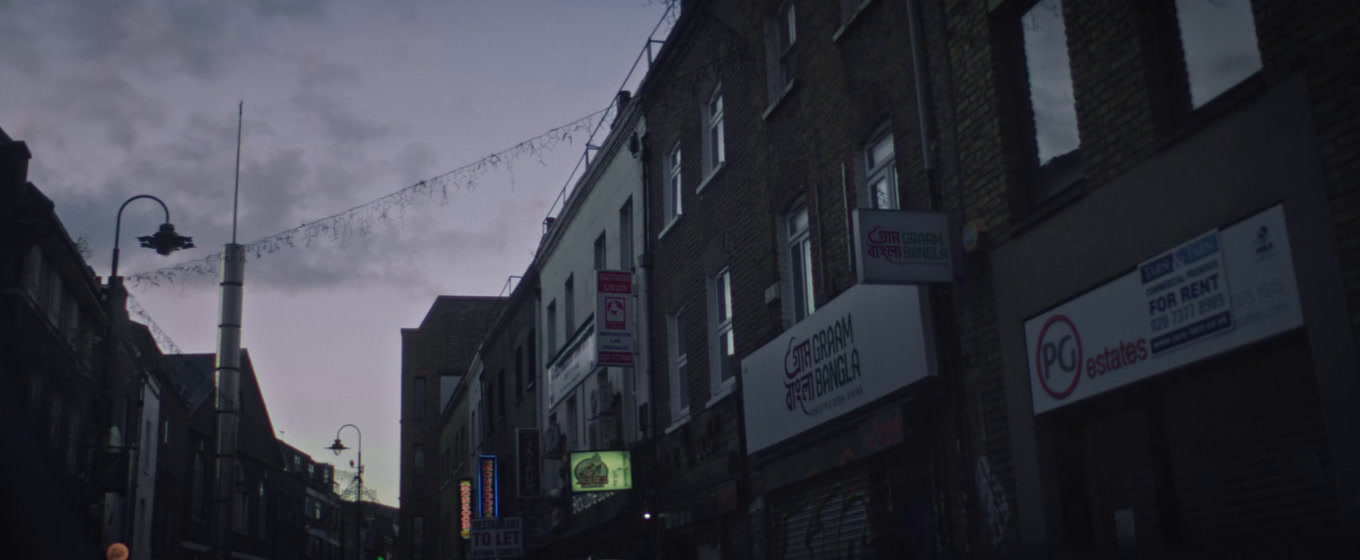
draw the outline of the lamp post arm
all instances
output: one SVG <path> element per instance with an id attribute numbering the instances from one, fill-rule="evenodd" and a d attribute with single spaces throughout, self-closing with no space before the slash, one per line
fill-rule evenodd
<path id="1" fill-rule="evenodd" d="M 113 256 L 111 267 L 110 278 L 117 277 L 118 264 L 119 258 L 119 242 L 121 231 L 121 217 L 124 210 L 128 204 L 135 200 L 144 198 L 154 200 L 162 206 L 165 214 L 165 223 L 170 223 L 170 217 L 168 209 L 164 202 L 155 196 L 143 194 L 131 197 L 122 204 L 117 214 L 114 239 Z"/>

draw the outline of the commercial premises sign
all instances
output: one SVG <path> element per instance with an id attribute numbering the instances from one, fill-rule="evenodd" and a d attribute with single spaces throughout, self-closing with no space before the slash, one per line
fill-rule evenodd
<path id="1" fill-rule="evenodd" d="M 864 209 L 855 209 L 852 218 L 854 223 L 857 272 L 859 283 L 908 284 L 935 282 L 945 283 L 954 281 L 953 256 L 956 250 L 948 216 L 943 213 Z"/>
<path id="2" fill-rule="evenodd" d="M 935 363 L 920 290 L 915 287 L 856 284 L 813 314 L 742 361 L 748 453 L 754 453 L 852 411 L 934 373 Z"/>
<path id="3" fill-rule="evenodd" d="M 614 366 L 631 367 L 633 363 L 633 284 L 632 273 L 626 271 L 596 270 L 596 293 L 595 332 L 599 339 L 596 349 L 597 366 Z"/>
<path id="4" fill-rule="evenodd" d="M 1301 326 L 1302 318 L 1283 208 L 1277 205 L 1231 226 L 1206 233 L 1141 264 L 1138 269 L 1024 322 L 1033 408 L 1037 415 Z"/>
<path id="5" fill-rule="evenodd" d="M 587 451 L 570 453 L 571 492 L 602 492 L 632 489 L 631 457 L 629 451 Z"/>

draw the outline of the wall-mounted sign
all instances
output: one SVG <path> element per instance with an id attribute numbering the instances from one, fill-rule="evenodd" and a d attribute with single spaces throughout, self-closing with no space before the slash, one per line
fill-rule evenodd
<path id="1" fill-rule="evenodd" d="M 623 491 L 609 491 L 605 492 L 597 492 L 575 493 L 571 495 L 571 511 L 572 515 L 577 515 L 582 513 L 623 494 Z M 613 503 L 617 503 L 616 499 Z"/>
<path id="2" fill-rule="evenodd" d="M 570 392 L 577 384 L 596 368 L 596 338 L 592 332 L 584 335 L 579 342 L 555 362 L 548 367 L 549 391 L 549 409 L 556 407 Z"/>
<path id="3" fill-rule="evenodd" d="M 497 468 L 497 458 L 493 455 L 480 456 L 478 463 L 479 469 L 479 497 L 481 518 L 493 518 L 498 517 L 498 491 Z"/>
<path id="4" fill-rule="evenodd" d="M 1231 226 L 1198 237 L 1147 262 L 1123 276 L 1024 322 L 1034 412 L 1040 414 L 1303 325 L 1283 208 L 1278 205 Z"/>
<path id="5" fill-rule="evenodd" d="M 471 535 L 473 516 L 473 479 L 460 479 L 459 484 L 460 514 L 460 534 L 462 539 L 469 539 Z"/>
<path id="6" fill-rule="evenodd" d="M 598 366 L 614 366 L 631 367 L 633 360 L 633 281 L 631 272 L 623 271 L 597 270 L 596 275 L 596 292 L 595 333 L 599 339 L 596 349 Z"/>
<path id="7" fill-rule="evenodd" d="M 532 428 L 521 428 L 516 430 L 517 448 L 517 474 L 518 496 L 523 497 L 537 496 L 540 491 L 540 445 L 539 430 Z"/>
<path id="8" fill-rule="evenodd" d="M 1233 325 L 1231 307 L 1228 303 L 1229 292 L 1223 263 L 1219 231 L 1213 230 L 1141 264 L 1138 268 L 1146 306 L 1151 337 L 1149 347 L 1154 356 L 1211 335 L 1231 330 Z"/>
<path id="9" fill-rule="evenodd" d="M 923 312 L 922 292 L 916 287 L 859 284 L 845 291 L 809 317 L 742 360 L 748 453 L 754 453 L 863 406 L 934 373 L 935 365 L 929 327 Z"/>
<path id="10" fill-rule="evenodd" d="M 949 217 L 942 213 L 889 210 L 855 209 L 852 215 L 855 233 L 856 265 L 859 282 L 875 284 L 911 284 L 933 282 L 951 283 L 954 279 L 953 256 L 956 250 L 951 234 Z"/>
<path id="11" fill-rule="evenodd" d="M 523 542 L 522 519 L 518 517 L 509 517 L 500 519 L 479 519 L 474 521 L 470 555 L 471 558 L 519 558 L 523 553 Z"/>
<path id="12" fill-rule="evenodd" d="M 573 492 L 599 492 L 631 489 L 632 485 L 630 451 L 586 451 L 570 453 L 570 464 L 571 488 Z"/>

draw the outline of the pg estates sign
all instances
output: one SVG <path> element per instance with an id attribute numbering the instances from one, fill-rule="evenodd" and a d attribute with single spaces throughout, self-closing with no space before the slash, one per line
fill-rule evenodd
<path id="1" fill-rule="evenodd" d="M 839 295 L 819 310 L 742 361 L 748 453 L 754 453 L 863 406 L 934 373 L 935 365 L 928 323 L 924 319 L 922 295 L 917 287 L 858 284 Z"/>
<path id="2" fill-rule="evenodd" d="M 474 519 L 472 525 L 471 558 L 517 558 L 523 555 L 522 525 L 521 518 L 517 517 L 495 519 Z"/>
<path id="3" fill-rule="evenodd" d="M 1025 322 L 1029 374 L 1035 414 L 1046 412 L 1303 325 L 1283 209 L 1278 205 L 1226 228 L 1206 233 L 1141 264 L 1138 269 Z"/>

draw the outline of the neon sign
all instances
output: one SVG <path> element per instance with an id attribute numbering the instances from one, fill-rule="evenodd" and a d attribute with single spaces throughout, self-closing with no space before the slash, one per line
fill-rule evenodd
<path id="1" fill-rule="evenodd" d="M 498 504 L 497 495 L 498 491 L 497 468 L 497 459 L 495 455 L 480 456 L 479 463 L 480 490 L 481 518 L 494 518 L 498 516 Z"/>
<path id="2" fill-rule="evenodd" d="M 460 499 L 460 534 L 463 539 L 470 539 L 471 535 L 472 522 L 473 512 L 472 514 L 473 501 L 472 497 L 473 491 L 473 479 L 462 479 L 459 481 Z"/>

